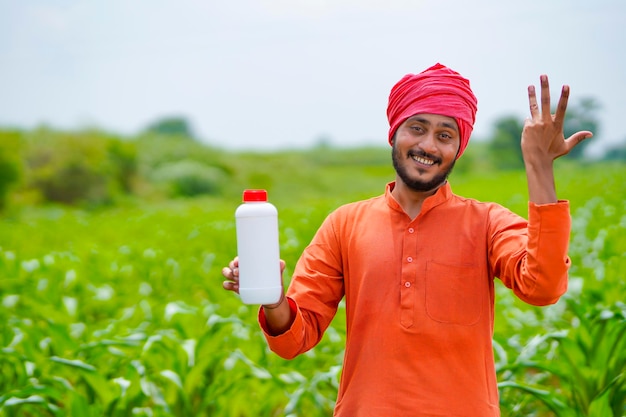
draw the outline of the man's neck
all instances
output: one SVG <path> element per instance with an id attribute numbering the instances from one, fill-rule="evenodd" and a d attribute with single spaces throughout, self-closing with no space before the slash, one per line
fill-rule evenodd
<path id="1" fill-rule="evenodd" d="M 400 179 L 396 178 L 395 186 L 391 192 L 392 195 L 408 216 L 413 220 L 420 214 L 423 203 L 427 198 L 435 194 L 439 188 L 447 182 L 445 181 L 433 189 L 426 191 L 417 191 L 410 188 Z"/>

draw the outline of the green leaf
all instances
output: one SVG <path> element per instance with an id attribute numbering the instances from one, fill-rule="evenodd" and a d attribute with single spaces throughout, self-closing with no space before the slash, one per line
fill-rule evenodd
<path id="1" fill-rule="evenodd" d="M 603 394 L 593 399 L 591 403 L 587 412 L 588 416 L 608 417 L 612 417 L 614 416 L 610 402 L 609 397 L 610 390 L 606 390 Z"/>
<path id="2" fill-rule="evenodd" d="M 51 361 L 79 369 L 90 372 L 97 372 L 97 369 L 95 367 L 80 360 L 72 360 L 59 357 L 53 356 L 49 358 Z"/>
<path id="3" fill-rule="evenodd" d="M 568 407 L 565 402 L 561 400 L 552 392 L 529 386 L 511 381 L 504 381 L 497 384 L 499 389 L 506 388 L 514 388 L 530 394 L 542 402 L 553 412 L 559 417 L 565 417 L 576 416 L 573 410 Z"/>
<path id="4" fill-rule="evenodd" d="M 164 370 L 160 372 L 160 375 L 164 377 L 174 383 L 178 388 L 182 390 L 183 388 L 182 382 L 180 377 L 178 374 L 171 370 Z"/>

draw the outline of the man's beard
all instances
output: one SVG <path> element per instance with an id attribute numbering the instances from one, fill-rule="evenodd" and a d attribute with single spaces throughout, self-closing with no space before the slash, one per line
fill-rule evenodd
<path id="1" fill-rule="evenodd" d="M 399 162 L 401 157 L 394 141 L 392 148 L 392 159 L 393 165 L 397 174 L 404 183 L 411 189 L 415 191 L 422 192 L 430 191 L 435 189 L 445 182 L 454 167 L 456 160 L 453 161 L 448 170 L 441 173 L 432 178 L 430 181 L 424 181 L 419 179 L 411 178 L 406 167 Z M 437 158 L 423 152 L 413 152 L 417 156 L 422 156 L 433 160 L 437 160 Z"/>

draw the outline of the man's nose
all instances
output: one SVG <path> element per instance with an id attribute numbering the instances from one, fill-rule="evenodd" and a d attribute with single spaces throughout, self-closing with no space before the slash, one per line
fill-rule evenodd
<path id="1" fill-rule="evenodd" d="M 434 134 L 430 133 L 427 133 L 429 134 L 423 136 L 421 141 L 419 145 L 422 149 L 423 151 L 427 153 L 432 154 L 436 153 L 437 149 L 436 144 L 436 139 Z"/>

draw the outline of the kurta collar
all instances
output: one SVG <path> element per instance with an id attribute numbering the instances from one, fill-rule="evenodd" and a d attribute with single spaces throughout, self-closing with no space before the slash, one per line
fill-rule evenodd
<path id="1" fill-rule="evenodd" d="M 445 202 L 451 198 L 453 194 L 449 183 L 447 180 L 446 183 L 441 186 L 437 189 L 436 193 L 424 200 L 421 210 L 420 215 Z M 385 195 L 385 199 L 388 206 L 397 211 L 404 213 L 403 209 L 395 199 L 391 193 L 395 186 L 395 181 L 386 184 Z"/>

